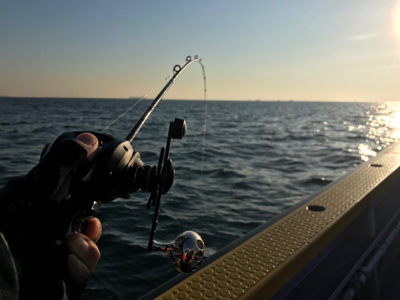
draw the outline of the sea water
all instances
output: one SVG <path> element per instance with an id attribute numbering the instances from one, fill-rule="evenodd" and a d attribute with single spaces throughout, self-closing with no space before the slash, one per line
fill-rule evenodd
<path id="1" fill-rule="evenodd" d="M 186 230 L 197 231 L 204 239 L 207 257 L 252 229 L 260 225 L 377 154 L 400 137 L 400 106 L 395 103 L 258 102 L 208 101 L 205 107 L 204 101 L 182 101 L 162 100 L 132 143 L 135 151 L 139 151 L 145 164 L 157 165 L 160 147 L 165 146 L 169 124 L 177 116 L 187 121 L 187 132 L 183 140 L 172 140 L 171 155 L 176 172 L 174 186 L 163 198 L 159 221 L 155 238 L 161 242 L 169 242 Z M 178 274 L 164 253 L 147 253 L 147 246 L 154 211 L 145 209 L 150 194 L 138 191 L 129 199 L 118 199 L 102 206 L 97 216 L 102 221 L 103 233 L 98 243 L 102 257 L 92 274 L 90 284 L 81 299 L 136 299 Z M 65 131 L 82 130 L 101 131 L 121 114 L 134 104 L 136 100 L 106 99 L 75 99 L 3 98 L 0 103 L 0 187 L 11 178 L 25 174 L 37 163 L 43 147 Z M 105 132 L 123 140 L 150 103 L 150 101 L 142 101 Z M 206 130 L 204 139 L 204 121 Z"/>

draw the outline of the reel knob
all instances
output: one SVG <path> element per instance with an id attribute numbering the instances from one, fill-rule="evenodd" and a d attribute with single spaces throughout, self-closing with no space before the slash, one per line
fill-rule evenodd
<path id="1" fill-rule="evenodd" d="M 177 270 L 183 273 L 189 273 L 195 271 L 199 267 L 203 260 L 204 256 L 204 242 L 201 237 L 196 232 L 190 231 L 186 231 L 177 237 L 173 243 L 174 247 L 169 255 L 174 265 Z"/>
<path id="2" fill-rule="evenodd" d="M 186 132 L 186 128 L 187 129 L 185 120 L 180 118 L 175 118 L 174 122 L 171 122 L 171 128 L 170 126 L 171 132 L 171 137 L 174 139 L 182 139 L 184 136 Z"/>
<path id="3" fill-rule="evenodd" d="M 166 244 L 161 244 L 154 240 L 152 251 L 161 251 L 166 253 L 170 258 L 172 262 L 177 270 L 183 273 L 190 273 L 196 270 L 201 264 L 204 258 L 204 252 L 205 248 L 204 243 L 200 235 L 195 232 L 191 231 L 185 231 L 176 238 L 173 242 Z"/>

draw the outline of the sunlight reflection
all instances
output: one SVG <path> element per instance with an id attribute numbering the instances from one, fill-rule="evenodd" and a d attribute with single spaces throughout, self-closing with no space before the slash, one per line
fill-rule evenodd
<path id="1" fill-rule="evenodd" d="M 369 159 L 369 157 L 373 157 L 376 156 L 376 152 L 372 150 L 370 146 L 364 144 L 360 144 L 358 147 L 359 151 L 360 156 L 361 154 L 361 159 L 364 161 L 368 161 Z"/>
<path id="2" fill-rule="evenodd" d="M 376 156 L 377 152 L 381 150 L 385 147 L 400 139 L 400 104 L 395 102 L 379 103 L 375 106 L 376 112 L 366 112 L 369 116 L 368 121 L 365 125 L 359 125 L 357 130 L 367 138 L 366 143 L 359 144 L 358 151 L 362 160 L 367 161 L 372 157 Z"/>

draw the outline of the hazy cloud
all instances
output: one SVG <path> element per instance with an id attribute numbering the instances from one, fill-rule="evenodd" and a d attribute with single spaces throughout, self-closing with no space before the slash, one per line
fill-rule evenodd
<path id="1" fill-rule="evenodd" d="M 356 35 L 358 36 L 353 36 L 349 37 L 349 40 L 354 41 L 359 41 L 373 39 L 379 36 L 377 35 L 379 34 L 373 33 L 364 33 L 366 34 Z"/>

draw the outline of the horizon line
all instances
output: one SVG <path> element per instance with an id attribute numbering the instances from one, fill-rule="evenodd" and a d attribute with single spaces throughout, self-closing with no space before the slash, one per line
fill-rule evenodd
<path id="1" fill-rule="evenodd" d="M 200 99 L 183 99 L 163 98 L 163 100 L 174 101 L 210 101 L 215 102 L 220 101 L 243 102 L 339 102 L 356 103 L 360 103 L 367 102 L 365 103 L 382 102 L 400 102 L 398 101 L 385 101 L 351 100 L 315 100 L 293 99 L 240 99 L 242 100 L 234 99 L 206 99 L 208 100 Z M 0 99 L 49 99 L 47 100 L 54 99 L 72 99 L 79 100 L 77 99 L 90 100 L 138 100 L 142 98 L 140 97 L 115 98 L 103 97 L 64 97 L 60 96 L 52 97 L 48 96 L 44 97 L 34 96 L 0 96 Z M 141 101 L 151 101 L 155 100 L 150 98 L 146 98 Z"/>

